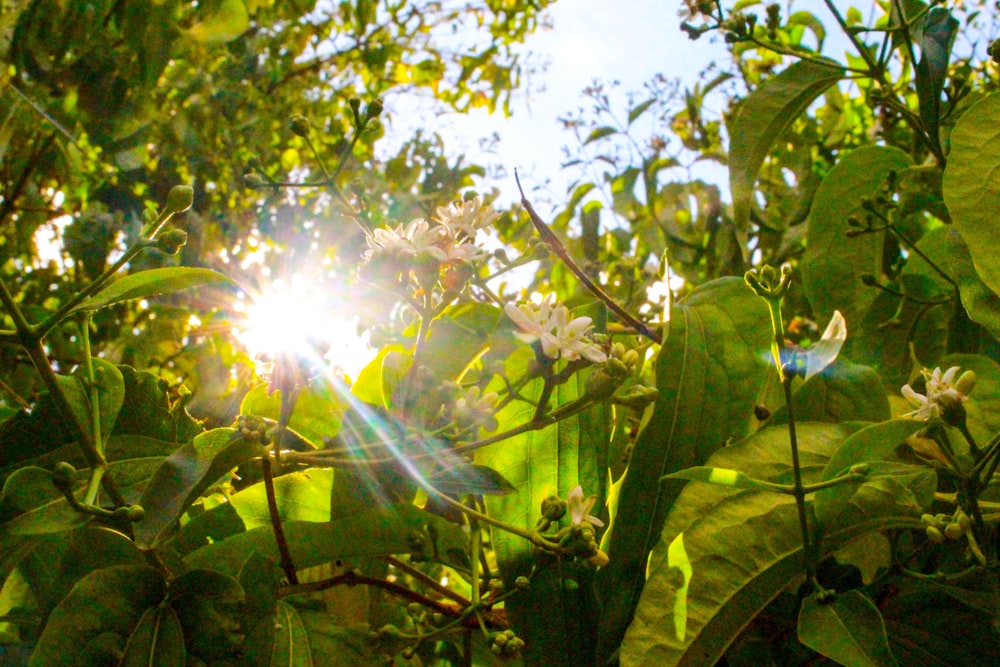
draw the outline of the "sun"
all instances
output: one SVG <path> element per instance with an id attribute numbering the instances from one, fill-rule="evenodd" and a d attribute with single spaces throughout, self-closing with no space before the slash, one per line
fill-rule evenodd
<path id="1" fill-rule="evenodd" d="M 252 356 L 276 357 L 290 355 L 309 360 L 316 365 L 331 365 L 339 368 L 350 377 L 354 377 L 374 354 L 367 344 L 366 337 L 358 334 L 356 320 L 336 316 L 337 305 L 321 289 L 277 280 L 260 292 L 250 295 L 245 299 L 235 336 Z"/>

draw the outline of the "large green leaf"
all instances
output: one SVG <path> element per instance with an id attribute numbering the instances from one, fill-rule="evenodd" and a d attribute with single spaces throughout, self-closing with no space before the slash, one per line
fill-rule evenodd
<path id="1" fill-rule="evenodd" d="M 741 490 L 694 482 L 688 485 L 678 498 L 663 529 L 662 538 L 649 559 L 649 577 L 636 613 L 621 648 L 621 664 L 698 665 L 714 664 L 744 627 L 779 593 L 800 579 L 805 566 L 796 506 L 791 496 L 765 491 Z M 719 450 L 707 463 L 715 467 L 735 469 L 759 479 L 787 483 L 792 479 L 787 429 L 779 427 L 759 432 L 736 445 Z M 804 482 L 818 482 L 835 447 L 857 430 L 857 424 L 798 424 L 798 438 Z M 823 557 L 871 531 L 897 527 L 920 527 L 919 519 L 908 517 L 908 508 L 887 507 L 880 515 L 819 537 Z"/>
<path id="2" fill-rule="evenodd" d="M 125 276 L 111 283 L 76 307 L 73 312 L 98 309 L 124 301 L 147 298 L 161 294 L 170 293 L 204 285 L 233 285 L 233 280 L 215 270 L 191 267 L 168 267 L 147 270 Z"/>
<path id="3" fill-rule="evenodd" d="M 590 409 L 592 420 L 584 423 L 582 415 L 576 415 L 540 430 L 524 433 L 477 451 L 475 458 L 476 464 L 494 469 L 513 486 L 514 491 L 504 495 L 491 495 L 484 498 L 489 515 L 529 531 L 534 530 L 543 500 L 553 494 L 564 498 L 579 484 L 587 495 L 601 493 L 602 483 L 598 462 L 605 460 L 609 437 L 609 422 L 603 404 Z M 584 626 L 593 619 L 582 612 L 592 607 L 587 586 L 581 585 L 572 591 L 564 586 L 559 573 L 547 572 L 533 582 L 531 591 L 511 599 L 507 605 L 513 628 L 526 642 L 526 661 L 549 661 L 552 666 L 577 664 L 592 659 L 585 638 L 594 628 Z M 503 578 L 508 581 L 529 574 L 534 563 L 533 546 L 526 539 L 501 531 L 494 531 L 492 539 Z M 497 413 L 500 432 L 531 421 L 543 390 L 543 380 L 535 379 L 522 388 L 520 394 L 525 400 L 512 401 Z M 584 395 L 584 379 L 578 374 L 552 392 L 552 406 L 564 405 Z M 523 347 L 507 360 L 507 377 L 519 377 L 535 357 L 531 348 Z M 575 564 L 566 567 L 565 574 L 580 567 Z M 575 621 L 567 627 L 567 618 Z"/>
<path id="4" fill-rule="evenodd" d="M 325 522 L 290 521 L 284 524 L 284 530 L 296 568 L 305 568 L 337 560 L 407 553 L 412 550 L 406 539 L 414 530 L 423 533 L 426 524 L 433 524 L 440 536 L 452 535 L 452 525 L 411 505 L 401 505 L 392 508 L 367 510 Z M 279 555 L 271 525 L 266 525 L 201 547 L 184 557 L 190 567 L 210 568 L 236 577 L 250 554 L 259 553 L 279 563 Z"/>
<path id="5" fill-rule="evenodd" d="M 92 519 L 91 515 L 81 513 L 74 509 L 59 490 L 53 485 L 51 471 L 33 466 L 29 466 L 20 469 L 8 477 L 0 494 L 0 543 L 5 544 L 12 537 L 63 532 L 80 526 Z M 78 473 L 74 492 L 78 500 L 82 499 L 85 483 L 82 475 Z"/>
<path id="6" fill-rule="evenodd" d="M 919 43 L 921 56 L 916 66 L 915 75 L 921 121 L 933 146 L 941 150 L 939 133 L 941 97 L 947 73 L 952 48 L 959 26 L 959 21 L 953 17 L 948 9 L 941 7 L 933 7 L 926 16 L 920 35 Z"/>
<path id="7" fill-rule="evenodd" d="M 224 474 L 243 463 L 262 455 L 264 447 L 258 443 L 234 436 L 235 430 L 228 428 L 220 428 L 203 433 L 175 452 L 162 463 L 154 475 L 141 499 L 141 503 L 146 512 L 145 518 L 135 526 L 135 540 L 140 547 L 147 548 L 157 543 L 174 524 L 195 499 Z"/>
<path id="8" fill-rule="evenodd" d="M 838 595 L 831 601 L 820 602 L 814 593 L 803 600 L 798 623 L 798 637 L 803 644 L 843 665 L 862 667 L 893 666 L 897 664 L 888 645 L 884 622 L 878 609 L 870 599 L 857 590 L 850 590 Z"/>
<path id="9" fill-rule="evenodd" d="M 860 319 L 875 298 L 876 290 L 864 285 L 861 280 L 862 274 L 881 275 L 882 239 L 881 234 L 865 234 L 848 238 L 848 219 L 853 216 L 863 221 L 866 216 L 861 204 L 862 197 L 873 197 L 890 170 L 901 171 L 912 164 L 912 159 L 899 149 L 879 146 L 868 146 L 844 154 L 818 188 L 808 220 L 808 242 L 803 259 L 803 283 L 817 319 L 826 321 L 836 309 L 842 311 L 851 334 L 860 330 Z"/>
<path id="10" fill-rule="evenodd" d="M 29 662 L 30 667 L 70 667 L 82 664 L 106 664 L 109 655 L 121 654 L 129 637 L 137 630 L 146 631 L 139 623 L 146 611 L 159 605 L 164 599 L 166 588 L 165 577 L 157 570 L 147 566 L 123 565 L 96 570 L 81 580 L 51 614 Z"/>
<path id="11" fill-rule="evenodd" d="M 975 104 L 962 115 L 950 135 L 950 150 L 943 180 L 943 195 L 954 226 L 965 239 L 977 272 L 987 286 L 995 293 L 1000 292 L 1000 267 L 996 260 L 1000 253 L 1000 237 L 996 233 L 996 204 L 1000 186 L 1000 94 L 991 94 Z"/>
<path id="12" fill-rule="evenodd" d="M 796 421 L 824 421 L 829 422 L 862 421 L 878 422 L 890 418 L 890 407 L 882 387 L 882 383 L 877 373 L 869 367 L 853 363 L 842 357 L 821 372 L 809 378 L 794 394 L 792 403 Z M 787 422 L 788 407 L 783 404 L 768 421 L 768 427 Z"/>
<path id="13" fill-rule="evenodd" d="M 279 599 L 274 613 L 258 622 L 258 626 L 251 630 L 247 652 L 241 664 L 263 667 L 367 667 L 377 659 L 367 630 L 363 628 L 336 627 L 330 615 L 323 612 L 301 610 Z"/>
<path id="14" fill-rule="evenodd" d="M 803 60 L 795 63 L 780 73 L 767 79 L 740 104 L 729 126 L 730 145 L 729 154 L 730 181 L 736 225 L 741 230 L 748 228 L 754 187 L 758 173 L 773 144 L 807 107 L 827 89 L 843 77 L 845 71 L 832 61 L 828 64 Z"/>
<path id="15" fill-rule="evenodd" d="M 347 405 L 342 395 L 347 393 L 347 388 L 333 378 L 322 376 L 314 379 L 298 393 L 288 426 L 291 430 L 314 448 L 319 449 L 323 448 L 325 440 L 336 436 L 340 429 L 343 415 Z M 256 387 L 246 394 L 241 404 L 240 411 L 242 415 L 253 415 L 279 421 L 282 395 L 280 390 L 271 391 L 266 383 Z"/>
<path id="16" fill-rule="evenodd" d="M 656 362 L 656 385 L 660 392 L 651 416 L 636 441 L 617 501 L 618 508 L 604 543 L 612 561 L 598 574 L 598 591 L 603 607 L 600 634 L 602 660 L 615 650 L 629 625 L 645 580 L 647 554 L 657 543 L 668 510 L 679 493 L 678 486 L 660 485 L 660 477 L 702 463 L 728 440 L 743 438 L 755 424 L 753 409 L 769 371 L 771 334 L 767 307 L 740 279 L 726 278 L 700 287 L 689 298 L 674 307 L 671 322 Z M 617 531 L 618 524 L 628 528 Z"/>
<path id="17" fill-rule="evenodd" d="M 961 300 L 960 307 L 964 307 L 970 319 L 980 325 L 995 338 L 1000 339 L 1000 297 L 984 284 L 975 269 L 969 248 L 961 234 L 952 226 L 942 226 L 927 232 L 916 246 L 953 280 L 958 283 Z M 905 271 L 927 276 L 936 282 L 940 288 L 942 296 L 949 296 L 952 287 L 918 254 L 912 254 L 908 260 Z"/>
<path id="18" fill-rule="evenodd" d="M 161 665 L 165 667 L 178 666 L 186 664 L 183 630 L 173 607 L 166 605 L 149 608 L 144 612 L 127 643 L 120 663 L 121 667 L 149 667 L 153 665 Z"/>

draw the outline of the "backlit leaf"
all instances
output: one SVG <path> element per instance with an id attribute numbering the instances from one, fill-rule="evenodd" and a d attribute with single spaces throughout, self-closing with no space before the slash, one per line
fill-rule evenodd
<path id="1" fill-rule="evenodd" d="M 965 239 L 976 270 L 984 283 L 995 293 L 1000 293 L 1000 265 L 995 260 L 1000 254 L 1000 238 L 996 233 L 996 221 L 995 208 L 996 194 L 1000 189 L 1000 94 L 992 94 L 977 102 L 960 117 L 950 135 L 950 150 L 943 180 L 944 198 L 954 226 Z"/>
<path id="2" fill-rule="evenodd" d="M 674 306 L 668 330 L 655 364 L 658 396 L 651 415 L 634 446 L 617 502 L 619 506 L 604 543 L 612 561 L 599 572 L 598 585 L 604 611 L 601 628 L 601 645 L 609 650 L 618 645 L 630 622 L 645 581 L 647 553 L 656 545 L 667 513 L 680 491 L 679 484 L 660 484 L 660 477 L 704 462 L 731 438 L 743 438 L 755 425 L 753 408 L 769 371 L 770 328 L 767 307 L 739 278 L 720 279 L 696 289 L 688 298 Z"/>
<path id="3" fill-rule="evenodd" d="M 76 307 L 73 312 L 98 309 L 124 301 L 147 298 L 162 294 L 170 293 L 204 285 L 232 285 L 233 281 L 225 275 L 210 269 L 190 267 L 167 267 L 143 271 L 127 275 L 111 283 Z"/>
<path id="4" fill-rule="evenodd" d="M 225 473 L 245 462 L 262 455 L 264 447 L 258 443 L 249 441 L 241 437 L 233 438 L 234 429 L 220 428 L 203 433 L 176 451 L 159 466 L 140 502 L 146 512 L 145 518 L 135 526 L 135 540 L 140 547 L 147 548 L 157 543 L 195 499 Z"/>
<path id="5" fill-rule="evenodd" d="M 735 221 L 738 229 L 744 230 L 748 227 L 754 188 L 758 172 L 776 140 L 823 92 L 843 77 L 844 71 L 832 61 L 828 64 L 811 61 L 801 60 L 776 75 L 769 78 L 741 102 L 729 126 L 730 146 L 729 157 L 730 179 Z"/>

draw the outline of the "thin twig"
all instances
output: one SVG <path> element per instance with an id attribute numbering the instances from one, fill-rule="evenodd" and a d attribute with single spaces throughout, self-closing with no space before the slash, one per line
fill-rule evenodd
<path id="1" fill-rule="evenodd" d="M 535 211 L 525 195 L 515 170 L 515 178 L 521 197 L 521 203 L 527 212 L 537 232 L 551 249 L 586 288 L 600 300 L 622 320 L 633 327 L 637 332 L 658 344 L 662 344 L 662 338 L 645 324 L 629 313 L 617 303 L 576 264 L 569 252 L 555 233 L 551 231 Z"/>

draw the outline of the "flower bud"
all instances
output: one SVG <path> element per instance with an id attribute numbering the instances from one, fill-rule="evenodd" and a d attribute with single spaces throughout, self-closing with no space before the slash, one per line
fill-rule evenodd
<path id="1" fill-rule="evenodd" d="M 871 466 L 866 463 L 861 463 L 851 466 L 850 471 L 849 469 L 850 474 L 857 475 L 868 475 L 871 470 Z"/>
<path id="2" fill-rule="evenodd" d="M 949 523 L 944 530 L 944 535 L 951 540 L 956 540 L 961 538 L 965 533 L 965 532 L 958 523 Z"/>
<path id="3" fill-rule="evenodd" d="M 52 474 L 52 480 L 55 487 L 61 491 L 65 491 L 71 489 L 77 471 L 72 465 L 67 462 L 59 462 L 53 467 Z"/>
<path id="4" fill-rule="evenodd" d="M 566 514 L 567 508 L 567 502 L 557 496 L 553 495 L 544 499 L 541 504 L 541 510 L 542 516 L 550 521 L 558 521 Z"/>
<path id="5" fill-rule="evenodd" d="M 187 233 L 182 230 L 176 229 L 167 229 L 158 234 L 155 240 L 156 244 L 156 248 L 168 255 L 174 255 L 186 244 L 187 238 Z"/>
<path id="6" fill-rule="evenodd" d="M 144 508 L 140 505 L 136 504 L 128 507 L 126 518 L 133 523 L 137 523 L 143 520 L 145 515 Z"/>
<path id="7" fill-rule="evenodd" d="M 365 113 L 366 120 L 374 119 L 382 113 L 385 104 L 381 98 L 377 98 L 367 105 Z"/>
<path id="8" fill-rule="evenodd" d="M 977 380 L 977 374 L 972 370 L 967 370 L 959 377 L 955 384 L 956 391 L 965 396 L 970 395 L 976 384 Z"/>
<path id="9" fill-rule="evenodd" d="M 526 590 L 530 588 L 530 581 L 528 577 L 524 576 L 519 576 L 515 581 L 515 587 L 521 590 Z"/>
<path id="10" fill-rule="evenodd" d="M 165 213 L 178 213 L 186 211 L 192 206 L 194 194 L 192 186 L 187 185 L 177 185 L 172 187 L 168 194 L 165 207 Z"/>
<path id="11" fill-rule="evenodd" d="M 311 127 L 309 120 L 304 116 L 300 114 L 297 114 L 292 116 L 289 122 L 289 127 L 293 134 L 300 137 L 308 138 L 310 133 Z"/>
<path id="12" fill-rule="evenodd" d="M 946 539 L 944 534 L 937 528 L 933 526 L 928 526 L 925 530 L 927 536 L 930 541 L 934 543 L 943 543 Z"/>

